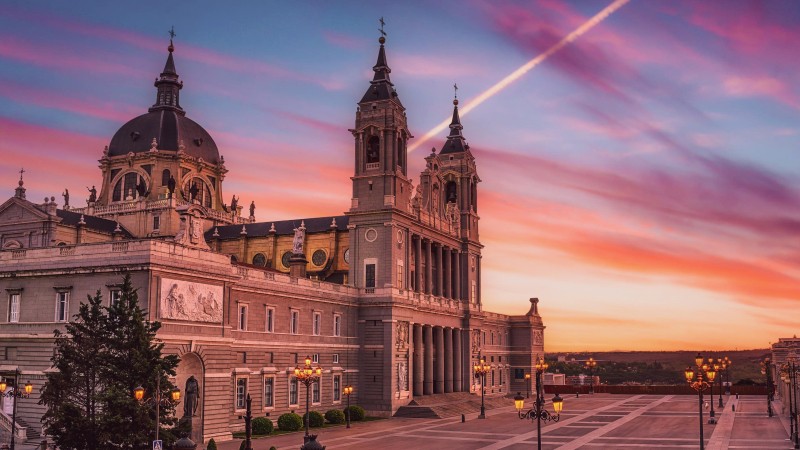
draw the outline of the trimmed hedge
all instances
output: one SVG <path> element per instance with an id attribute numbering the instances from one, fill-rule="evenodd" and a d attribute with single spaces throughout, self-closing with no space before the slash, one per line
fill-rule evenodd
<path id="1" fill-rule="evenodd" d="M 324 418 L 322 414 L 316 411 L 309 411 L 310 420 L 309 425 L 311 428 L 322 427 L 324 424 Z M 305 413 L 302 420 L 306 419 Z M 302 423 L 305 424 L 305 422 Z"/>
<path id="2" fill-rule="evenodd" d="M 274 426 L 271 420 L 265 417 L 257 417 L 252 420 L 251 424 L 252 428 L 252 433 L 255 435 L 267 435 L 273 432 Z"/>
<path id="3" fill-rule="evenodd" d="M 362 421 L 366 418 L 365 410 L 361 407 L 356 405 L 352 405 L 344 410 L 345 416 L 349 407 L 350 415 L 350 421 Z"/>
<path id="4" fill-rule="evenodd" d="M 240 450 L 245 450 L 246 448 L 246 440 L 243 439 L 240 444 L 239 449 Z"/>
<path id="5" fill-rule="evenodd" d="M 295 413 L 285 413 L 280 416 L 278 420 L 278 426 L 280 430 L 285 431 L 295 431 L 299 430 L 303 427 L 304 423 L 302 417 Z"/>
<path id="6" fill-rule="evenodd" d="M 207 446 L 207 450 L 217 450 L 217 446 L 215 441 L 212 437 L 212 439 L 210 439 Z"/>
<path id="7" fill-rule="evenodd" d="M 340 410 L 336 409 L 332 409 L 325 413 L 325 418 L 328 423 L 333 424 L 340 424 L 345 423 L 346 419 L 344 412 Z"/>

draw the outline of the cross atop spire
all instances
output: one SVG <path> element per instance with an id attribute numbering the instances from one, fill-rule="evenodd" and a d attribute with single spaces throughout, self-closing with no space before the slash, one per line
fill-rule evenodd
<path id="1" fill-rule="evenodd" d="M 176 35 L 173 25 L 168 32 L 170 38 L 170 42 L 168 48 L 168 56 L 163 70 L 159 77 L 155 82 L 157 89 L 157 97 L 156 102 L 149 110 L 151 112 L 158 109 L 167 109 L 175 111 L 180 114 L 185 114 L 179 103 L 179 92 L 182 88 L 182 84 L 176 71 L 173 55 L 174 49 L 173 40 Z"/>
<path id="2" fill-rule="evenodd" d="M 22 199 L 25 199 L 25 189 L 23 185 L 24 184 L 23 179 L 23 175 L 25 171 L 22 167 L 19 172 L 20 174 L 20 178 L 18 183 L 18 187 L 15 190 L 15 197 Z"/>
<path id="3" fill-rule="evenodd" d="M 383 17 L 382 16 L 379 20 L 380 25 L 381 23 L 381 29 L 380 27 L 379 31 L 381 34 L 381 39 L 385 41 L 385 36 L 386 38 L 387 34 L 384 30 L 385 22 Z"/>
<path id="4" fill-rule="evenodd" d="M 399 104 L 399 99 L 389 76 L 391 70 L 388 65 L 384 45 L 386 41 L 385 36 L 388 34 L 384 31 L 385 21 L 382 16 L 379 20 L 380 26 L 379 31 L 381 35 L 379 39 L 380 46 L 377 61 L 373 68 L 374 76 L 367 91 L 359 103 L 383 100 L 394 100 Z"/>
<path id="5" fill-rule="evenodd" d="M 168 33 L 169 33 L 171 40 L 176 36 L 176 33 L 174 31 L 174 26 L 172 26 Z"/>
<path id="6" fill-rule="evenodd" d="M 457 100 L 457 94 L 458 88 L 457 83 L 454 83 L 453 87 L 454 89 L 454 99 Z"/>

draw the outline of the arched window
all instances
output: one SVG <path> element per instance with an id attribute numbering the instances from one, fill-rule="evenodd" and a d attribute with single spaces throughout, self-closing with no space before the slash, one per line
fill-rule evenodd
<path id="1" fill-rule="evenodd" d="M 166 186 L 168 185 L 171 174 L 169 170 L 170 169 L 165 169 L 162 171 L 161 186 Z"/>
<path id="2" fill-rule="evenodd" d="M 401 138 L 398 138 L 397 143 L 397 166 L 401 168 L 401 171 L 404 167 L 404 158 L 405 150 L 403 146 L 403 142 Z"/>
<path id="3" fill-rule="evenodd" d="M 138 184 L 144 184 L 144 179 L 135 172 L 129 172 L 124 174 L 122 178 L 115 184 L 112 194 L 112 201 L 133 200 L 139 197 L 137 189 Z"/>
<path id="4" fill-rule="evenodd" d="M 475 212 L 479 211 L 478 210 L 478 206 L 477 185 L 477 179 L 473 178 L 471 185 L 472 193 L 471 192 L 472 200 L 472 205 Z"/>
<path id="5" fill-rule="evenodd" d="M 208 184 L 198 177 L 195 177 L 188 180 L 185 184 L 183 190 L 183 195 L 185 200 L 188 201 L 195 199 L 202 205 L 206 207 L 212 207 L 212 192 Z"/>
<path id="6" fill-rule="evenodd" d="M 445 188 L 446 202 L 449 203 L 457 203 L 457 183 L 454 181 L 448 181 Z"/>
<path id="7" fill-rule="evenodd" d="M 367 164 L 371 164 L 380 162 L 380 140 L 378 136 L 371 136 L 368 141 L 367 150 L 367 156 L 366 160 Z"/>

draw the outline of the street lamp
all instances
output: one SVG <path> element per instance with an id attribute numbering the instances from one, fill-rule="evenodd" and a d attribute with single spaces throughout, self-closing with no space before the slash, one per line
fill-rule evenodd
<path id="1" fill-rule="evenodd" d="M 797 398 L 798 380 L 798 373 L 800 373 L 800 367 L 797 363 L 797 356 L 793 350 L 788 356 L 786 363 L 781 366 L 781 378 L 787 384 L 788 390 L 789 405 L 790 411 L 790 425 L 791 435 L 790 439 L 793 441 L 795 449 L 800 449 L 800 424 L 798 424 L 798 402 Z"/>
<path id="2" fill-rule="evenodd" d="M 31 383 L 27 382 L 22 390 L 18 390 L 18 385 L 20 373 L 20 369 L 16 369 L 14 372 L 13 390 L 6 392 L 8 385 L 4 378 L 0 378 L 0 394 L 8 398 L 13 398 L 14 400 L 12 412 L 12 421 L 11 432 L 10 449 L 15 450 L 15 429 L 16 422 L 17 400 L 19 398 L 29 398 L 31 393 L 32 393 L 33 387 Z"/>
<path id="3" fill-rule="evenodd" d="M 177 387 L 171 390 L 168 398 L 163 398 L 160 387 L 160 376 L 156 376 L 156 387 L 154 395 L 147 399 L 144 398 L 145 394 L 145 389 L 140 385 L 133 389 L 133 393 L 134 399 L 143 404 L 152 403 L 155 407 L 155 415 L 156 419 L 155 428 L 155 436 L 154 440 L 159 440 L 160 422 L 160 409 L 162 402 L 166 406 L 170 404 L 176 404 L 179 402 L 181 395 L 181 391 Z"/>
<path id="4" fill-rule="evenodd" d="M 597 361 L 592 358 L 594 357 L 590 357 L 585 363 L 586 368 L 589 370 L 590 386 L 589 393 L 592 394 L 594 393 L 593 386 L 593 370 L 596 365 L 597 365 Z"/>
<path id="5" fill-rule="evenodd" d="M 716 364 L 715 362 L 714 367 L 718 374 L 719 384 L 719 388 L 720 388 L 718 396 L 719 400 L 718 405 L 721 411 L 724 407 L 722 399 L 723 386 L 722 375 L 722 371 L 726 371 L 726 363 L 724 359 L 718 358 Z"/>
<path id="6" fill-rule="evenodd" d="M 527 393 L 526 398 L 530 398 L 531 387 L 530 382 L 531 384 L 531 374 L 529 373 L 525 373 L 524 377 L 526 381 L 527 391 Z"/>
<path id="7" fill-rule="evenodd" d="M 766 384 L 767 390 L 767 407 L 768 417 L 773 417 L 773 412 L 771 402 L 773 399 L 773 392 L 774 392 L 771 373 L 771 362 L 770 358 L 765 358 L 761 363 L 761 372 L 765 377 Z"/>
<path id="8" fill-rule="evenodd" d="M 534 404 L 529 410 L 523 412 L 524 406 L 524 398 L 518 393 L 514 398 L 514 402 L 520 419 L 525 419 L 536 420 L 537 426 L 537 449 L 541 450 L 542 446 L 541 441 L 541 421 L 550 421 L 557 422 L 560 418 L 560 414 L 563 407 L 563 399 L 557 394 L 553 397 L 552 402 L 554 414 L 544 409 L 544 405 L 545 401 L 542 394 L 540 396 L 541 376 L 549 366 L 544 360 L 540 358 L 535 365 L 536 373 L 536 394 Z"/>
<path id="9" fill-rule="evenodd" d="M 308 443 L 310 439 L 309 428 L 310 417 L 309 412 L 309 397 L 311 386 L 315 383 L 319 381 L 323 371 L 321 367 L 312 367 L 312 360 L 308 355 L 305 359 L 305 365 L 301 367 L 299 366 L 294 369 L 294 374 L 298 381 L 302 383 L 306 388 L 306 402 L 305 425 L 305 431 L 304 442 Z"/>
<path id="10" fill-rule="evenodd" d="M 479 362 L 473 366 L 474 372 L 476 377 L 480 378 L 481 392 L 481 404 L 480 413 L 478 417 L 480 419 L 485 419 L 485 406 L 484 402 L 485 392 L 485 382 L 486 374 L 491 370 L 491 366 L 486 363 L 485 358 L 481 358 Z"/>
<path id="11" fill-rule="evenodd" d="M 730 376 L 730 371 L 732 363 L 732 359 L 731 361 L 727 356 L 724 357 L 725 367 L 725 373 L 726 395 L 730 395 L 731 391 Z"/>
<path id="12" fill-rule="evenodd" d="M 348 385 L 343 388 L 343 392 L 347 399 L 346 418 L 346 428 L 350 428 L 350 397 L 353 392 L 353 387 L 350 385 Z"/>
<path id="13" fill-rule="evenodd" d="M 714 381 L 716 374 L 713 367 L 709 368 L 706 366 L 704 370 L 703 360 L 702 356 L 698 353 L 695 359 L 696 371 L 690 366 L 685 369 L 685 377 L 691 388 L 698 392 L 699 410 L 700 450 L 704 450 L 703 421 L 703 391 L 711 385 Z M 705 370 L 705 377 L 709 382 L 704 381 L 704 372 Z"/>
<path id="14" fill-rule="evenodd" d="M 710 410 L 708 424 L 716 424 L 717 422 L 715 417 L 714 400 L 713 389 L 714 385 L 713 378 L 709 380 L 710 395 Z M 710 370 L 716 374 L 717 371 L 713 363 L 713 358 L 708 358 L 709 363 L 703 365 L 703 371 L 708 374 Z"/>

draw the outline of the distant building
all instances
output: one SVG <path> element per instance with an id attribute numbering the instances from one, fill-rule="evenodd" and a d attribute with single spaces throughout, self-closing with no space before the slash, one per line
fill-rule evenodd
<path id="1" fill-rule="evenodd" d="M 450 132 L 440 149 L 425 156 L 425 168 L 414 185 L 407 172 L 409 130 L 405 111 L 391 77 L 382 37 L 373 77 L 355 109 L 351 208 L 343 214 L 286 221 L 256 221 L 255 204 L 223 203 L 223 182 L 229 172 L 213 138 L 203 127 L 188 118 L 179 100 L 184 83 L 178 79 L 171 42 L 166 63 L 156 82 L 156 101 L 145 113 L 120 126 L 99 158 L 102 180 L 83 205 L 58 206 L 53 196 L 39 204 L 27 199 L 22 173 L 13 196 L 0 206 L 0 302 L 0 358 L 3 370 L 21 369 L 23 381 L 34 383 L 34 398 L 18 401 L 19 424 L 32 436 L 39 432 L 43 407 L 36 403 L 53 353 L 53 328 L 62 329 L 88 295 L 100 289 L 107 303 L 117 299 L 123 271 L 130 273 L 149 318 L 164 323 L 158 334 L 168 352 L 181 357 L 174 382 L 183 390 L 191 376 L 199 383 L 199 405 L 192 421 L 195 441 L 226 440 L 242 428 L 246 394 L 252 395 L 254 413 L 275 419 L 284 412 L 301 410 L 305 396 L 292 371 L 308 355 L 325 370 L 321 382 L 311 388 L 312 409 L 322 411 L 343 406 L 342 387 L 354 385 L 353 402 L 361 405 L 372 415 L 389 416 L 417 396 L 479 392 L 471 367 L 483 356 L 491 366 L 486 390 L 501 395 L 526 389 L 524 373 L 530 373 L 536 356 L 543 354 L 544 326 L 534 298 L 526 315 L 512 316 L 484 311 L 481 288 L 482 262 L 479 232 L 477 163 L 462 133 L 457 100 L 453 106 Z M 269 205 L 259 205 L 259 214 L 269 214 Z M 13 400 L 4 399 L 5 412 Z"/>
<path id="2" fill-rule="evenodd" d="M 790 390 L 789 383 L 783 380 L 781 375 L 783 366 L 787 363 L 787 357 L 791 354 L 800 359 L 800 339 L 796 335 L 791 338 L 779 338 L 778 342 L 772 344 L 771 351 L 771 362 L 773 369 L 773 381 L 776 387 L 776 395 L 782 399 L 783 408 L 782 413 L 787 413 L 789 404 L 788 397 Z M 800 364 L 799 359 L 796 364 Z"/>

